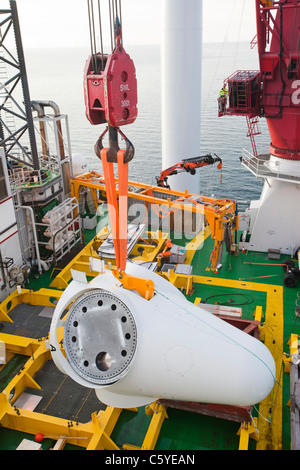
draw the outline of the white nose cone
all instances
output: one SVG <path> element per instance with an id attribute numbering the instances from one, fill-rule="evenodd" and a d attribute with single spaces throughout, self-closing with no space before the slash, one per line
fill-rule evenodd
<path id="1" fill-rule="evenodd" d="M 54 313 L 50 333 L 50 340 L 53 359 L 59 368 L 80 384 L 95 389 L 99 399 L 107 405 L 124 408 L 143 406 L 160 398 L 174 400 L 190 401 L 239 406 L 249 406 L 259 403 L 270 393 L 274 385 L 276 373 L 273 357 L 263 343 L 186 300 L 176 288 L 158 275 L 128 262 L 125 272 L 139 277 L 150 278 L 154 281 L 156 294 L 148 302 L 136 292 L 124 289 L 113 276 L 110 271 L 106 271 L 88 284 L 73 281 L 62 295 Z M 63 342 L 66 355 L 62 354 L 59 344 L 59 333 L 63 326 Z M 62 317 L 69 305 L 69 311 L 66 317 Z"/>

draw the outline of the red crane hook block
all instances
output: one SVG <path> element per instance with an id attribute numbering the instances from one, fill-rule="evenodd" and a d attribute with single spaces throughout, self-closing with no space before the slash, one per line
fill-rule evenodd
<path id="1" fill-rule="evenodd" d="M 134 122 L 138 114 L 137 105 L 137 87 L 136 72 L 134 62 L 126 52 L 121 44 L 118 42 L 111 55 L 102 55 L 98 53 L 94 56 L 90 55 L 86 62 L 84 73 L 84 92 L 86 112 L 87 119 L 94 125 L 106 123 L 113 127 L 118 127 L 129 124 Z"/>

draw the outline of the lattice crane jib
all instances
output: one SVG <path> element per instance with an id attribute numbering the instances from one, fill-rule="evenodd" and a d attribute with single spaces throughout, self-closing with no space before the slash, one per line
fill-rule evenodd
<path id="1" fill-rule="evenodd" d="M 16 1 L 12 0 L 7 3 L 7 8 L 0 9 L 0 145 L 5 147 L 6 155 L 9 163 L 16 162 L 24 164 L 36 170 L 39 170 L 39 161 L 32 114 L 28 82 L 17 8 Z"/>

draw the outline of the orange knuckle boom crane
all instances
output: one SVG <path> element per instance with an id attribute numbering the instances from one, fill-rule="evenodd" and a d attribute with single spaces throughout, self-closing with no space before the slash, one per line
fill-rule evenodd
<path id="1" fill-rule="evenodd" d="M 191 175 L 195 175 L 196 169 L 205 166 L 211 165 L 219 161 L 217 168 L 220 169 L 222 168 L 222 162 L 221 158 L 216 155 L 212 156 L 211 154 L 207 154 L 207 155 L 185 159 L 178 163 L 162 171 L 159 177 L 156 177 L 157 183 L 158 186 L 170 189 L 170 187 L 168 184 L 168 177 L 179 173 L 184 171 L 190 173 Z"/>

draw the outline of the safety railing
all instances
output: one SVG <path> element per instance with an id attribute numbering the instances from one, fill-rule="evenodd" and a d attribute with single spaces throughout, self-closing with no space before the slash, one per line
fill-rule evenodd
<path id="1" fill-rule="evenodd" d="M 21 189 L 34 187 L 38 187 L 43 185 L 54 178 L 57 178 L 59 175 L 59 170 L 57 166 L 47 156 L 47 159 L 41 159 L 41 170 L 34 170 L 24 167 L 17 168 L 9 171 L 10 184 L 12 189 Z"/>
<path id="2" fill-rule="evenodd" d="M 294 183 L 299 184 L 300 180 L 300 174 L 289 174 L 286 170 L 281 168 L 280 162 L 270 162 L 270 154 L 259 154 L 257 158 L 251 152 L 246 149 L 243 149 L 242 154 L 241 162 L 243 166 L 253 173 L 256 177 L 263 178 L 275 179 Z"/>

